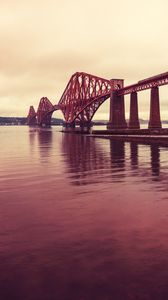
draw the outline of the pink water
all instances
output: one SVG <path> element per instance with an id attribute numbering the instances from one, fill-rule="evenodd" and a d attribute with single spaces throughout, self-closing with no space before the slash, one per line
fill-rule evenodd
<path id="1" fill-rule="evenodd" d="M 146 145 L 109 140 L 95 139 L 86 136 L 60 133 L 56 127 L 48 130 L 32 129 L 25 127 L 0 127 L 0 225 L 0 299 L 5 300 L 113 300 L 164 300 L 168 299 L 168 148 L 156 144 Z"/>

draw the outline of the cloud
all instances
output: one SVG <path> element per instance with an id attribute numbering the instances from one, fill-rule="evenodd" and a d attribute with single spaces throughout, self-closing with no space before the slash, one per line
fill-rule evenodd
<path id="1" fill-rule="evenodd" d="M 1 43 L 0 50 L 0 115 L 7 113 L 21 115 L 27 114 L 27 106 L 38 103 L 40 97 L 45 96 L 57 102 L 61 96 L 71 75 L 77 71 L 84 71 L 107 79 L 116 78 L 124 78 L 126 85 L 147 77 L 167 71 L 167 62 L 168 42 L 165 37 L 168 27 L 167 14 L 168 4 L 166 0 L 156 1 L 143 1 L 139 2 L 131 0 L 125 1 L 104 0 L 103 3 L 99 1 L 79 0 L 66 1 L 52 0 L 46 1 L 34 0 L 17 0 L 13 2 L 7 0 L 0 3 L 0 37 Z M 141 111 L 145 112 L 149 109 L 145 94 L 140 96 Z M 166 111 L 167 88 L 161 88 L 161 101 Z M 108 103 L 103 106 L 103 113 L 109 109 Z"/>

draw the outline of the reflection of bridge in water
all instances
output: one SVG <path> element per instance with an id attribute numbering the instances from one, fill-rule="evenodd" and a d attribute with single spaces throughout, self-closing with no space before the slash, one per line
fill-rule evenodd
<path id="1" fill-rule="evenodd" d="M 63 151 L 66 155 L 66 161 L 68 168 L 67 172 L 73 175 L 70 178 L 74 179 L 76 184 L 82 184 L 89 183 L 87 179 L 88 175 L 99 175 L 101 169 L 101 174 L 105 174 L 105 166 L 108 160 L 102 150 L 97 144 L 95 140 L 90 139 L 83 135 L 78 135 L 69 133 L 63 135 L 62 143 L 62 147 Z M 96 181 L 93 176 L 93 182 L 89 182 L 92 183 Z"/>
<path id="2" fill-rule="evenodd" d="M 50 130 L 38 128 L 32 128 L 29 130 L 29 134 L 30 150 L 33 157 L 33 155 L 38 156 L 36 153 L 37 149 L 39 150 L 41 159 L 42 159 L 42 162 L 48 161 L 50 159 L 53 139 L 52 131 Z"/>
<path id="3" fill-rule="evenodd" d="M 168 150 L 167 148 L 155 143 L 152 143 L 148 145 L 139 144 L 136 142 L 126 142 L 118 140 L 107 139 L 105 140 L 92 138 L 85 136 L 69 134 L 64 134 L 62 142 L 62 150 L 66 155 L 65 161 L 67 165 L 67 171 L 70 175 L 71 183 L 75 185 L 83 185 L 92 184 L 100 182 L 121 182 L 126 181 L 130 171 L 133 175 L 134 173 L 137 181 L 137 177 L 143 177 L 144 182 L 147 181 L 153 182 L 160 181 L 164 184 L 164 188 L 167 189 L 168 174 L 165 165 L 166 157 Z M 162 168 L 162 159 L 164 163 Z"/>
<path id="4" fill-rule="evenodd" d="M 62 156 L 63 160 L 62 161 L 65 165 L 67 175 L 72 185 L 86 185 L 106 182 L 110 183 L 115 182 L 126 182 L 128 177 L 134 175 L 137 183 L 139 178 L 145 182 L 162 182 L 164 189 L 168 189 L 167 185 L 168 177 L 167 166 L 168 168 L 167 157 L 168 147 L 164 147 L 157 143 L 145 144 L 140 144 L 136 142 L 126 142 L 121 140 L 103 139 L 93 138 L 88 136 L 75 134 L 71 133 L 67 134 L 48 130 L 31 129 L 29 134 L 30 138 L 30 149 L 32 154 L 32 158 L 36 161 L 38 157 L 37 151 L 39 152 L 42 163 L 52 163 L 55 167 L 58 163 L 58 157 Z"/>

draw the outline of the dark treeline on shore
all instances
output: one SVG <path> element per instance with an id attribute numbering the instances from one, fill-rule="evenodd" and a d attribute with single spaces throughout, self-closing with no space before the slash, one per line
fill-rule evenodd
<path id="1" fill-rule="evenodd" d="M 0 125 L 26 125 L 27 123 L 27 118 L 25 117 L 0 117 Z M 51 125 L 63 125 L 64 121 L 61 119 L 56 118 L 52 118 Z"/>
<path id="2" fill-rule="evenodd" d="M 27 118 L 25 117 L 0 117 L 0 125 L 26 125 L 27 123 Z M 52 118 L 51 123 L 51 125 L 59 126 L 60 125 L 62 126 L 64 124 L 64 120 L 57 118 Z M 92 120 L 92 125 L 107 125 L 108 121 L 106 120 L 94 120 L 93 122 Z M 143 124 L 147 124 L 148 122 L 148 120 L 146 120 L 140 119 L 140 123 Z M 165 120 L 161 122 L 164 124 L 168 124 L 168 121 Z"/>
<path id="3" fill-rule="evenodd" d="M 27 123 L 27 118 L 25 117 L 0 117 L 0 125 L 26 125 Z M 57 118 L 52 118 L 51 121 L 51 125 L 57 126 L 61 125 L 61 127 L 64 123 L 64 120 Z M 92 124 L 95 125 L 106 125 L 107 123 L 107 121 L 105 120 L 96 120 L 98 121 L 93 121 Z"/>

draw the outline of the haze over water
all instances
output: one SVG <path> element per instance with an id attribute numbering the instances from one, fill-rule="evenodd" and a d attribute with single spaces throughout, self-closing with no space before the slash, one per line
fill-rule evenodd
<path id="1" fill-rule="evenodd" d="M 168 241 L 167 237 L 168 225 L 168 148 L 156 144 L 146 145 L 104 139 L 93 138 L 86 136 L 61 133 L 56 127 L 46 130 L 24 127 L 0 127 L 0 138 L 1 142 L 0 153 L 1 164 L 0 175 L 0 215 L 1 219 L 0 234 L 0 299 L 5 300 L 11 299 L 24 300 L 125 300 L 163 300 L 168 299 Z"/>

